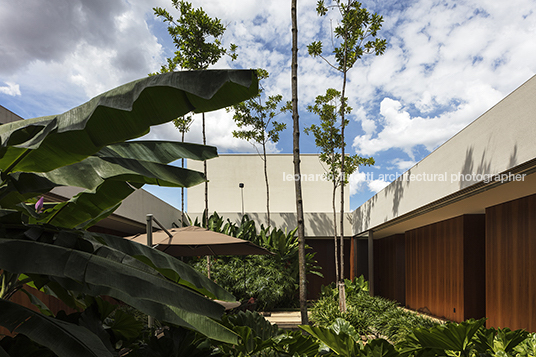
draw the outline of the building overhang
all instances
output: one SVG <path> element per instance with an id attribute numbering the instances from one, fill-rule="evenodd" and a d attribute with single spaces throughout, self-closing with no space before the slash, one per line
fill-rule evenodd
<path id="1" fill-rule="evenodd" d="M 533 142 L 536 135 L 536 121 L 534 120 L 536 111 L 536 76 L 534 76 L 418 163 L 353 212 L 353 236 L 364 238 L 372 231 L 374 238 L 381 238 L 465 214 L 484 214 L 486 208 L 536 193 L 536 147 Z"/>
<path id="2" fill-rule="evenodd" d="M 499 181 L 481 182 L 461 190 L 455 193 L 408 213 L 371 228 L 374 239 L 378 239 L 390 236 L 455 217 L 467 214 L 484 214 L 487 207 L 493 206 L 530 195 L 536 194 L 536 159 L 498 175 L 498 177 L 513 177 L 510 175 L 519 175 L 523 180 L 512 180 L 503 182 Z M 354 236 L 364 239 L 368 238 L 368 231 L 363 231 Z"/>

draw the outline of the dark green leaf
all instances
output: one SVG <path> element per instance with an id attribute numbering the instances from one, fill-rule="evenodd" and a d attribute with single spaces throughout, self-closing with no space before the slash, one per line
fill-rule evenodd
<path id="1" fill-rule="evenodd" d="M 89 357 L 103 357 L 112 355 L 100 340 L 86 329 L 82 327 L 45 316 L 12 302 L 0 299 L 0 321 L 1 325 L 7 328 L 12 332 L 20 333 L 25 335 L 40 344 L 49 348 L 59 356 L 72 357 L 72 356 Z"/>
<path id="2" fill-rule="evenodd" d="M 173 72 L 141 79 L 121 86 L 92 99 L 88 102 L 61 115 L 37 118 L 0 125 L 0 165 L 5 173 L 20 171 L 44 172 L 80 161 L 97 152 L 107 145 L 126 141 L 146 134 L 151 126 L 168 122 L 189 112 L 206 112 L 226 107 L 249 98 L 257 94 L 257 81 L 255 71 L 249 70 L 214 70 L 204 71 Z"/>
<path id="3" fill-rule="evenodd" d="M 182 158 L 196 160 L 207 160 L 218 156 L 217 151 L 215 147 L 189 143 L 164 141 L 132 141 L 130 142 L 108 145 L 95 154 L 95 156 L 106 158 L 125 158 L 166 164 Z"/>

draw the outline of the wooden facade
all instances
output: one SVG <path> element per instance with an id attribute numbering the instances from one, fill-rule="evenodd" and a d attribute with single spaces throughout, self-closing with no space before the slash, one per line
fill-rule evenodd
<path id="1" fill-rule="evenodd" d="M 487 208 L 486 213 L 486 307 L 488 327 L 508 327 L 512 329 L 525 329 L 532 332 L 536 331 L 536 195 L 532 195 Z"/>
<path id="2" fill-rule="evenodd" d="M 349 262 L 350 272 L 349 279 L 353 280 L 355 277 L 364 276 L 365 280 L 369 281 L 368 268 L 368 244 L 367 239 L 363 239 L 353 238 L 350 244 L 350 264 Z"/>
<path id="3" fill-rule="evenodd" d="M 405 232 L 406 272 L 406 306 L 415 310 L 428 312 L 436 316 L 459 322 L 469 318 L 480 318 L 485 316 L 485 255 L 484 251 L 485 241 L 485 220 L 484 215 L 465 215 Z"/>
<path id="4" fill-rule="evenodd" d="M 398 234 L 374 241 L 374 294 L 399 302 L 402 306 L 406 304 L 405 270 L 405 234 Z"/>
<path id="5" fill-rule="evenodd" d="M 318 299 L 322 286 L 325 286 L 336 280 L 335 263 L 334 265 L 335 255 L 334 241 L 333 238 L 328 238 L 324 239 L 306 239 L 306 244 L 309 245 L 316 254 L 315 257 L 319 266 L 323 268 L 319 271 L 323 274 L 324 278 L 311 274 L 307 276 L 308 283 L 307 286 L 307 300 L 313 300 Z M 350 250 L 351 246 L 350 239 L 345 239 L 344 249 L 345 265 L 344 263 L 345 271 L 344 276 L 350 279 L 350 261 L 351 257 Z M 311 252 L 311 251 L 306 251 L 306 253 Z"/>

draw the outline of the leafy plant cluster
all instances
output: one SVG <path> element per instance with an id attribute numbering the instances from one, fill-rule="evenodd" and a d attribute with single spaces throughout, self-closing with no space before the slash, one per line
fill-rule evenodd
<path id="1" fill-rule="evenodd" d="M 339 291 L 338 287 L 333 283 L 326 287 L 322 287 L 321 296 L 311 309 L 311 319 L 318 326 L 331 326 L 339 317 L 349 322 L 359 335 L 366 339 L 383 337 L 393 342 L 401 341 L 412 329 L 419 327 L 432 327 L 438 324 L 429 318 L 401 309 L 398 303 L 389 300 L 378 296 L 370 296 L 368 290 L 368 284 L 362 276 L 351 281 L 345 278 L 347 312 L 341 312 L 338 305 Z"/>
<path id="2" fill-rule="evenodd" d="M 1 339 L 0 356 L 114 356 L 138 337 L 140 324 L 124 313 L 98 305 L 98 296 L 112 297 L 170 326 L 179 326 L 199 332 L 212 339 L 236 344 L 239 336 L 222 324 L 223 307 L 212 299 L 235 301 L 233 296 L 189 266 L 164 253 L 119 237 L 89 232 L 85 230 L 112 213 L 128 195 L 145 184 L 155 184 L 174 187 L 187 187 L 207 181 L 202 173 L 167 165 L 180 158 L 206 160 L 217 156 L 217 148 L 177 142 L 127 141 L 145 135 L 152 125 L 163 124 L 189 112 L 201 112 L 215 110 L 249 98 L 257 94 L 256 71 L 221 70 L 168 73 L 135 81 L 110 90 L 63 114 L 26 120 L 0 125 L 0 325 L 18 337 Z M 35 297 L 27 286 L 34 287 L 61 300 L 76 311 L 74 315 L 56 314 Z M 43 196 L 57 186 L 79 186 L 83 191 L 65 202 L 45 203 Z M 31 309 L 9 300 L 20 291 L 28 294 L 36 309 Z"/>
<path id="3" fill-rule="evenodd" d="M 313 326 L 302 326 L 302 328 L 319 341 L 321 346 L 327 347 L 330 351 L 325 355 L 330 356 L 338 355 L 345 356 L 408 357 L 452 356 L 459 357 L 465 356 L 476 357 L 509 357 L 534 356 L 536 345 L 536 334 L 530 334 L 523 330 L 484 328 L 485 319 L 477 320 L 470 320 L 460 323 L 451 323 L 439 324 L 430 328 L 420 327 L 411 329 L 406 336 L 394 344 L 382 338 L 371 339 L 365 342 L 355 328 L 347 321 L 338 317 L 329 327 Z M 314 356 L 322 355 L 320 352 Z"/>
<path id="4" fill-rule="evenodd" d="M 223 218 L 215 212 L 208 219 L 208 229 L 252 242 L 270 251 L 272 255 L 247 256 L 241 257 L 235 256 L 219 257 L 213 260 L 211 266 L 211 277 L 222 287 L 236 296 L 238 300 L 247 300 L 252 297 L 256 299 L 257 309 L 268 310 L 283 307 L 294 307 L 298 304 L 297 297 L 299 269 L 298 258 L 298 239 L 295 228 L 289 232 L 279 229 L 261 226 L 257 228 L 256 223 L 246 215 L 243 216 L 239 225 Z M 314 256 L 315 252 L 308 252 L 306 256 L 306 270 L 308 274 L 321 275 Z M 202 259 L 197 259 L 190 262 L 196 270 L 206 273 L 207 268 L 206 261 Z M 197 218 L 193 225 L 201 225 Z M 205 223 L 205 217 L 201 220 Z"/>

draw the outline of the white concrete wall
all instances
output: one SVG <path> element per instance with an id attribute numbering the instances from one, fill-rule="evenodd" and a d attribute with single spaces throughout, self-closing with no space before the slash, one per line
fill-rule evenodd
<path id="1" fill-rule="evenodd" d="M 145 226 L 146 222 L 146 214 L 152 214 L 166 228 L 171 228 L 174 222 L 179 227 L 181 211 L 177 209 L 142 189 L 139 189 L 125 199 L 119 208 L 114 212 L 114 216 L 118 216 L 134 223 Z M 76 187 L 57 187 L 50 192 L 69 199 L 83 190 Z M 117 227 L 116 229 L 120 230 L 124 227 Z M 115 227 L 108 226 L 110 229 Z"/>
<path id="2" fill-rule="evenodd" d="M 332 213 L 310 213 L 304 213 L 305 229 L 305 236 L 308 238 L 329 238 L 333 237 L 333 217 Z M 289 231 L 297 227 L 296 213 L 276 213 L 271 213 L 271 218 L 270 226 Z M 249 218 L 256 222 L 257 228 L 264 224 L 264 227 L 268 226 L 267 217 L 266 213 L 247 213 Z M 218 212 L 225 220 L 229 219 L 233 223 L 239 224 L 242 216 L 241 212 Z M 352 233 L 352 222 L 346 217 L 344 225 L 345 236 L 351 237 Z M 194 222 L 197 217 L 200 222 L 202 214 L 198 213 L 196 214 L 187 214 Z M 337 213 L 337 229 L 339 229 L 340 215 Z M 346 216 L 352 217 L 350 212 Z"/>
<path id="3" fill-rule="evenodd" d="M 241 190 L 238 183 L 244 183 L 244 211 L 250 213 L 266 213 L 266 191 L 263 167 L 263 162 L 257 154 L 223 154 L 218 157 L 207 161 L 207 168 L 209 183 L 209 211 L 224 212 L 242 212 L 242 205 Z M 270 211 L 276 213 L 290 213 L 296 211 L 293 154 L 271 154 L 267 157 L 270 192 Z M 304 212 L 332 212 L 332 183 L 321 178 L 325 171 L 317 154 L 301 154 L 302 191 Z M 204 185 L 202 184 L 188 189 L 187 197 L 188 201 L 187 211 L 193 213 L 203 212 L 204 208 Z M 203 172 L 203 162 L 188 160 L 187 168 Z M 346 187 L 345 210 L 349 211 L 349 191 Z M 338 211 L 340 205 L 340 191 L 338 191 L 336 202 Z"/>
<path id="4" fill-rule="evenodd" d="M 405 179 L 395 181 L 354 211 L 354 234 L 359 234 L 412 211 L 465 189 L 483 180 L 483 175 L 493 175 L 507 171 L 528 161 L 536 158 L 536 75 L 448 141 L 405 173 Z M 460 179 L 461 174 L 464 179 Z"/>
<path id="5" fill-rule="evenodd" d="M 0 105 L 0 124 L 3 124 L 15 121 L 22 120 L 23 118 L 4 107 Z"/>

